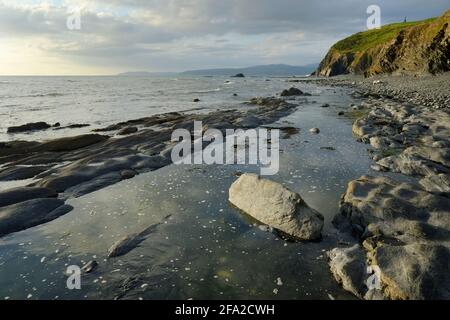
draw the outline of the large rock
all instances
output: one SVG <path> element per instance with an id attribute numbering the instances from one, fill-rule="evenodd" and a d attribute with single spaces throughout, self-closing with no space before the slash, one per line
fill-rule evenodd
<path id="1" fill-rule="evenodd" d="M 121 171 L 131 169 L 136 170 L 140 170 L 144 168 L 160 168 L 167 164 L 166 160 L 159 156 L 152 157 L 141 155 L 129 155 L 131 156 L 117 157 L 105 161 L 93 163 L 86 163 L 83 161 L 78 161 L 58 169 L 57 174 L 47 176 L 41 179 L 37 184 L 44 187 L 50 188 L 58 192 L 63 192 L 70 188 L 77 186 L 81 189 L 75 192 L 79 195 L 84 195 L 87 191 L 91 192 L 120 181 L 122 178 L 120 174 Z"/>
<path id="2" fill-rule="evenodd" d="M 118 135 L 127 135 L 135 133 L 138 131 L 138 128 L 136 127 L 129 126 L 131 127 L 126 127 L 120 130 L 117 134 Z"/>
<path id="3" fill-rule="evenodd" d="M 34 199 L 1 208 L 0 211 L 0 237 L 4 236 L 11 233 L 27 229 L 53 220 L 67 213 L 73 209 L 70 205 L 65 205 L 63 200 L 51 198 L 45 199 Z"/>
<path id="4" fill-rule="evenodd" d="M 42 187 L 20 187 L 16 188 L 10 189 L 0 192 L 0 207 L 8 206 L 17 203 L 33 199 L 40 198 L 46 198 L 57 197 L 57 193 L 51 189 Z"/>
<path id="5" fill-rule="evenodd" d="M 48 166 L 13 166 L 0 170 L 0 181 L 9 181 L 29 179 L 34 177 L 39 174 L 46 171 L 51 167 Z"/>
<path id="6" fill-rule="evenodd" d="M 50 128 L 52 126 L 44 122 L 37 122 L 33 123 L 29 123 L 22 125 L 9 127 L 7 130 L 8 133 L 20 133 L 32 131 L 43 130 Z"/>
<path id="7" fill-rule="evenodd" d="M 366 252 L 358 245 L 348 248 L 336 248 L 327 253 L 330 259 L 329 266 L 330 264 L 330 270 L 337 282 L 342 285 L 344 289 L 352 293 L 359 298 L 363 298 L 367 292 L 368 287 L 364 284 L 368 277 L 366 262 Z"/>
<path id="8" fill-rule="evenodd" d="M 291 191 L 280 184 L 260 177 L 254 174 L 244 174 L 232 185 L 229 191 L 229 201 L 238 208 L 250 215 L 261 222 L 277 229 L 286 234 L 301 240 L 317 240 L 321 238 L 321 232 L 323 227 L 324 219 L 322 215 L 307 205 L 300 195 Z"/>
<path id="9" fill-rule="evenodd" d="M 394 228 L 399 234 L 407 235 L 411 232 L 409 221 L 421 221 L 429 224 L 434 216 L 450 212 L 450 199 L 446 197 L 430 193 L 415 185 L 408 183 L 401 183 L 386 177 L 380 177 L 362 176 L 362 177 L 349 183 L 346 193 L 343 196 L 340 205 L 340 213 L 334 218 L 334 223 L 341 227 L 349 224 L 354 228 L 362 230 L 370 229 L 370 225 L 378 223 L 384 227 L 388 224 Z M 443 221 L 450 221 L 450 215 L 442 217 Z"/>
<path id="10" fill-rule="evenodd" d="M 293 87 L 290 88 L 282 91 L 282 94 L 281 92 L 280 96 L 285 97 L 292 96 L 296 96 L 303 95 L 304 93 L 304 92 L 297 88 Z"/>
<path id="11" fill-rule="evenodd" d="M 361 242 L 366 254 L 362 256 L 353 253 L 349 258 L 349 252 L 340 252 L 346 256 L 339 260 L 338 252 L 333 256 L 330 264 L 333 274 L 337 274 L 333 268 L 346 271 L 340 260 L 351 261 L 353 266 L 358 260 L 361 264 L 367 260 L 368 265 L 380 271 L 381 294 L 370 295 L 355 289 L 361 278 L 359 271 L 346 272 L 344 279 L 352 285 L 345 285 L 343 279 L 344 288 L 367 300 L 379 297 L 394 299 L 450 299 L 450 293 L 450 213 L 450 201 L 448 197 L 424 190 L 419 185 L 399 182 L 387 177 L 376 177 L 364 176 L 350 183 L 341 201 L 340 212 L 333 221 L 341 230 L 352 232 Z M 363 249 L 354 249 L 355 253 Z M 339 278 L 335 276 L 338 280 L 343 277 L 341 273 Z"/>
<path id="12" fill-rule="evenodd" d="M 384 294 L 390 299 L 411 300 L 419 300 L 450 299 L 450 251 L 448 247 L 437 244 L 423 243 L 415 243 L 402 246 L 394 245 L 383 245 L 376 249 L 372 254 L 373 263 L 380 268 Z"/>
<path id="13" fill-rule="evenodd" d="M 76 198 L 104 188 L 108 186 L 112 185 L 122 180 L 120 173 L 116 172 L 113 172 L 97 177 L 96 178 L 79 184 L 64 191 L 64 198 L 70 197 L 74 197 Z"/>
<path id="14" fill-rule="evenodd" d="M 108 138 L 107 136 L 96 134 L 86 134 L 72 137 L 68 137 L 52 140 L 41 144 L 33 149 L 33 151 L 59 152 L 70 151 L 90 146 L 97 143 L 106 141 Z"/>

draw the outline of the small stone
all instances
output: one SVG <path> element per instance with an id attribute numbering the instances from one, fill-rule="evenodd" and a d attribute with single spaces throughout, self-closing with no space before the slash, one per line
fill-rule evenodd
<path id="1" fill-rule="evenodd" d="M 90 273 L 96 269 L 98 265 L 98 262 L 94 260 L 92 260 L 90 261 L 82 267 L 82 271 L 86 273 Z"/>
<path id="2" fill-rule="evenodd" d="M 130 169 L 127 169 L 120 172 L 122 179 L 125 179 L 123 180 L 134 178 L 132 177 L 136 176 L 136 172 L 135 171 Z"/>

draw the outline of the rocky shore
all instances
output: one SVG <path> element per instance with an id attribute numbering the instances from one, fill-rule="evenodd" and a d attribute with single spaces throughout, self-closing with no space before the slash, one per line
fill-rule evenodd
<path id="1" fill-rule="evenodd" d="M 354 95 L 361 100 L 361 104 L 350 106 L 348 114 L 359 115 L 353 126 L 353 133 L 356 139 L 371 146 L 368 150 L 374 161 L 373 169 L 381 172 L 378 177 L 364 176 L 349 183 L 347 191 L 342 197 L 339 214 L 334 218 L 334 224 L 344 233 L 352 234 L 359 243 L 354 246 L 337 248 L 329 252 L 331 270 L 335 278 L 347 290 L 364 299 L 450 299 L 450 141 L 449 92 L 441 88 L 450 87 L 449 74 L 434 77 L 385 77 L 361 80 L 354 77 L 343 77 L 336 79 L 318 80 L 324 83 L 354 88 Z M 388 171 L 410 176 L 409 183 L 398 181 L 381 174 Z M 376 273 L 380 284 L 375 287 L 366 286 L 369 275 L 366 270 Z"/>
<path id="2" fill-rule="evenodd" d="M 337 229 L 337 238 L 345 239 L 328 252 L 330 270 L 334 277 L 345 289 L 361 299 L 450 299 L 450 94 L 442 88 L 450 87 L 450 74 L 440 76 L 410 77 L 379 77 L 367 79 L 351 76 L 324 79 L 312 78 L 308 80 L 320 85 L 349 87 L 358 103 L 340 108 L 337 116 L 346 116 L 354 120 L 352 131 L 358 141 L 367 145 L 377 176 L 363 176 L 349 183 L 333 222 Z M 81 196 L 145 172 L 159 169 L 171 163 L 170 155 L 175 142 L 170 141 L 173 130 L 183 128 L 192 131 L 194 121 L 202 121 L 205 129 L 253 128 L 270 124 L 292 113 L 310 95 L 294 87 L 284 91 L 279 97 L 254 98 L 241 109 L 199 114 L 173 112 L 119 123 L 93 131 L 89 134 L 41 142 L 31 141 L 0 142 L 0 181 L 34 179 L 24 186 L 0 192 L 0 237 L 53 220 L 69 212 L 72 208 L 64 203 L 67 198 Z M 308 206 L 299 195 L 280 185 L 251 175 L 242 175 L 230 189 L 230 202 L 256 219 L 296 239 L 320 241 L 324 220 L 323 216 Z M 109 258 L 119 257 L 126 254 L 145 239 L 159 224 L 148 226 L 141 232 L 125 237 L 113 245 L 108 252 Z M 298 132 L 298 127 L 280 127 L 286 138 Z M 19 130 L 46 130 L 48 125 L 18 126 Z M 97 264 L 92 260 L 85 269 L 92 270 Z M 312 128 L 310 134 L 321 134 L 320 128 Z M 318 106 L 329 111 L 330 104 Z M 368 286 L 368 279 L 376 281 Z"/>
<path id="3" fill-rule="evenodd" d="M 120 123 L 97 130 L 93 133 L 41 142 L 23 141 L 4 142 L 0 144 L 0 181 L 33 179 L 33 182 L 25 186 L 0 192 L 0 236 L 2 236 L 47 222 L 70 211 L 69 207 L 64 205 L 64 200 L 70 197 L 78 197 L 103 188 L 125 179 L 129 179 L 140 173 L 158 169 L 171 163 L 171 151 L 175 143 L 170 140 L 174 129 L 183 128 L 193 131 L 194 121 L 202 121 L 205 130 L 211 128 L 222 130 L 236 128 L 252 128 L 272 123 L 294 111 L 297 105 L 275 97 L 251 99 L 242 110 L 218 111 L 206 114 L 178 113 L 168 113 Z M 36 126 L 21 126 L 33 129 Z M 288 132 L 293 129 L 288 127 Z"/>

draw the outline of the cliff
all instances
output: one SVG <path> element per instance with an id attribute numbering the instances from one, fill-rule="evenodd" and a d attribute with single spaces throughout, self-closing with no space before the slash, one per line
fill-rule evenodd
<path id="1" fill-rule="evenodd" d="M 343 74 L 362 74 L 366 76 L 387 73 L 438 73 L 450 70 L 450 9 L 440 17 L 421 21 L 390 24 L 381 28 L 358 33 L 351 36 L 334 44 L 320 64 L 315 74 L 321 76 L 333 76 Z"/>

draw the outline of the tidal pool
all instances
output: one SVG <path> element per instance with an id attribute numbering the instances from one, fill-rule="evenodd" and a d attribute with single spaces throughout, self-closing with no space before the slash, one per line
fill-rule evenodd
<path id="1" fill-rule="evenodd" d="M 340 236 L 331 225 L 332 218 L 338 211 L 338 203 L 349 181 L 371 172 L 367 146 L 356 142 L 352 136 L 350 119 L 336 116 L 339 110 L 347 110 L 351 100 L 344 89 L 320 88 L 320 95 L 311 97 L 310 102 L 300 104 L 298 110 L 278 123 L 299 128 L 299 133 L 281 141 L 280 172 L 269 178 L 282 183 L 302 196 L 309 205 L 323 214 L 326 220 L 322 242 L 288 242 L 272 233 L 265 231 L 263 227 L 228 203 L 228 189 L 237 178 L 238 172 L 259 172 L 258 166 L 226 165 L 169 166 L 153 172 L 146 173 L 82 197 L 66 201 L 75 209 L 66 215 L 49 223 L 1 238 L 0 243 L 0 299 L 329 299 L 353 299 L 352 295 L 344 291 L 333 279 L 328 268 L 326 251 L 338 245 Z M 135 249 L 121 257 L 107 258 L 107 249 L 121 238 L 159 222 L 169 214 L 170 218 Z M 80 290 L 68 290 L 66 268 L 72 265 L 81 266 L 93 259 L 100 265 L 90 274 L 82 274 Z M 308 130 L 317 126 L 322 132 L 318 135 L 311 135 Z M 319 107 L 325 102 L 332 105 L 328 108 Z"/>

